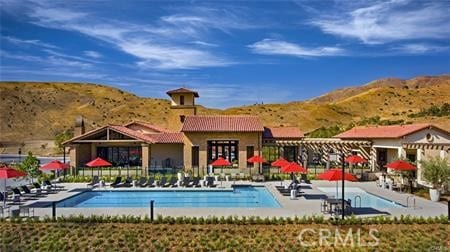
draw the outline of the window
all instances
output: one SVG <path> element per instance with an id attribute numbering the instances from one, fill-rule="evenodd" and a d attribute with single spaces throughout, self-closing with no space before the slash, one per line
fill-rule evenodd
<path id="1" fill-rule="evenodd" d="M 254 156 L 254 146 L 247 146 L 247 159 L 248 159 Z M 251 163 L 247 162 L 247 167 L 252 166 L 253 166 L 253 163 Z"/>
<path id="2" fill-rule="evenodd" d="M 102 158 L 110 162 L 115 166 L 123 166 L 127 165 L 134 166 L 142 166 L 142 151 L 141 147 L 97 147 L 97 156 Z"/>
<path id="3" fill-rule="evenodd" d="M 185 119 L 185 115 L 180 115 L 180 122 L 183 123 L 184 123 Z"/>
<path id="4" fill-rule="evenodd" d="M 199 146 L 192 146 L 192 167 L 199 167 Z"/>
<path id="5" fill-rule="evenodd" d="M 228 140 L 210 140 L 212 141 L 207 141 L 207 164 L 209 164 L 215 160 L 219 157 L 222 157 L 227 160 L 234 164 L 238 164 L 239 157 L 238 154 L 238 147 L 239 143 L 238 141 Z"/>
<path id="6" fill-rule="evenodd" d="M 180 97 L 180 105 L 184 105 L 185 103 L 185 99 L 183 98 L 185 98 L 182 94 Z"/>

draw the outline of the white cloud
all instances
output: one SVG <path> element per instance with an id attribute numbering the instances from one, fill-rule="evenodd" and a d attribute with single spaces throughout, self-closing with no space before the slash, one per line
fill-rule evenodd
<path id="1" fill-rule="evenodd" d="M 34 46 L 44 48 L 48 48 L 57 49 L 58 47 L 54 45 L 47 43 L 41 41 L 36 39 L 31 40 L 27 40 L 14 37 L 10 36 L 2 36 L 1 38 L 12 44 L 18 45 L 23 46 L 21 45 L 28 46 Z"/>
<path id="2" fill-rule="evenodd" d="M 44 57 L 19 54 L 15 54 L 5 51 L 1 50 L 3 51 L 0 51 L 0 58 L 7 58 L 20 61 L 35 62 L 39 63 L 41 67 L 42 66 L 60 66 L 80 68 L 87 69 L 92 67 L 92 64 L 84 62 L 73 60 L 69 60 L 59 57 L 54 56 L 52 55 Z"/>
<path id="3" fill-rule="evenodd" d="M 442 52 L 449 51 L 450 47 L 448 46 L 439 46 L 430 44 L 422 43 L 418 43 L 416 44 L 406 44 L 398 46 L 392 48 L 392 50 L 397 52 L 409 54 L 425 54 Z"/>
<path id="4" fill-rule="evenodd" d="M 146 68 L 169 69 L 189 69 L 209 67 L 221 67 L 230 65 L 235 63 L 224 56 L 217 54 L 210 50 L 193 45 L 186 44 L 186 36 L 193 38 L 198 36 L 202 31 L 212 28 L 225 29 L 237 27 L 236 20 L 223 18 L 221 22 L 216 23 L 209 17 L 179 14 L 162 17 L 156 24 L 144 25 L 122 22 L 115 20 L 97 18 L 86 13 L 76 12 L 66 9 L 48 7 L 46 8 L 34 8 L 33 12 L 30 16 L 35 24 L 50 28 L 74 31 L 103 41 L 111 44 L 122 51 L 137 58 L 136 64 L 140 67 Z M 233 20 L 229 25 L 224 20 Z M 181 37 L 183 41 L 179 41 Z"/>
<path id="5" fill-rule="evenodd" d="M 302 46 L 284 41 L 271 39 L 264 39 L 253 44 L 248 46 L 253 52 L 258 54 L 273 55 L 282 55 L 300 57 L 310 57 L 333 56 L 339 56 L 345 54 L 345 50 L 341 48 L 337 47 L 313 47 L 315 48 L 302 47 Z"/>
<path id="6" fill-rule="evenodd" d="M 89 57 L 97 59 L 103 57 L 103 55 L 98 52 L 94 51 L 88 51 L 90 50 L 82 52 L 85 53 L 83 54 Z"/>
<path id="7" fill-rule="evenodd" d="M 392 0 L 390 1 L 376 1 L 364 2 L 366 6 L 358 6 L 358 4 L 351 2 L 346 5 L 343 1 L 344 8 L 335 10 L 331 13 L 315 15 L 311 24 L 320 28 L 323 32 L 339 36 L 360 39 L 363 43 L 370 44 L 378 44 L 401 40 L 420 39 L 446 39 L 450 34 L 450 19 L 448 1 L 427 1 L 423 2 L 404 0 Z"/>

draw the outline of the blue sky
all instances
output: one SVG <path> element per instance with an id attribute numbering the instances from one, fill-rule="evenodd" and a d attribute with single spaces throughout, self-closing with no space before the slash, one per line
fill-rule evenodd
<path id="1" fill-rule="evenodd" d="M 363 84 L 375 79 L 387 77 L 409 78 L 421 75 L 436 75 L 450 73 L 450 1 L 417 1 L 409 0 L 375 1 L 211 1 L 35 1 L 1 0 L 1 13 L 0 80 L 92 82 L 114 86 L 145 97 L 165 97 L 165 91 L 182 86 L 197 90 L 200 94 L 199 104 L 218 108 L 257 103 L 273 103 L 308 99 L 338 88 Z"/>

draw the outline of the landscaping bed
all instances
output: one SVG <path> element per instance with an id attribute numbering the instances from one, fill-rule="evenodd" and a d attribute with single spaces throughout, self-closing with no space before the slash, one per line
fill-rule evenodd
<path id="1" fill-rule="evenodd" d="M 297 251 L 302 250 L 325 251 L 350 251 L 354 250 L 393 251 L 448 251 L 450 242 L 450 225 L 444 221 L 431 224 L 427 222 L 417 223 L 413 222 L 402 224 L 390 222 L 382 224 L 369 223 L 363 224 L 351 224 L 339 225 L 328 222 L 320 223 L 307 223 L 303 224 L 299 221 L 271 221 L 251 224 L 247 221 L 238 221 L 214 220 L 195 223 L 192 219 L 161 219 L 152 223 L 130 219 L 107 220 L 81 219 L 72 222 L 67 220 L 49 221 L 6 221 L 0 222 L 0 251 L 160 251 L 164 250 L 177 251 L 208 251 L 212 250 L 229 251 Z M 320 246 L 319 236 L 322 231 L 330 234 Z M 342 240 L 336 239 L 338 233 L 342 239 L 348 238 L 344 245 Z M 375 240 L 375 236 L 379 243 L 373 247 Z"/>

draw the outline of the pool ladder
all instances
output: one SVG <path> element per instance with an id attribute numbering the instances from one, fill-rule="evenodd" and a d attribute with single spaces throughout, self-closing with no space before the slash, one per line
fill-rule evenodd
<path id="1" fill-rule="evenodd" d="M 406 198 L 406 204 L 408 209 L 409 205 L 409 199 L 412 199 L 412 203 L 411 201 L 413 209 L 417 208 L 416 207 L 416 201 L 414 196 L 411 195 Z"/>
<path id="2" fill-rule="evenodd" d="M 359 208 L 361 208 L 361 197 L 358 195 L 354 197 L 354 206 L 356 209 L 356 204 L 358 198 L 359 200 Z"/>

